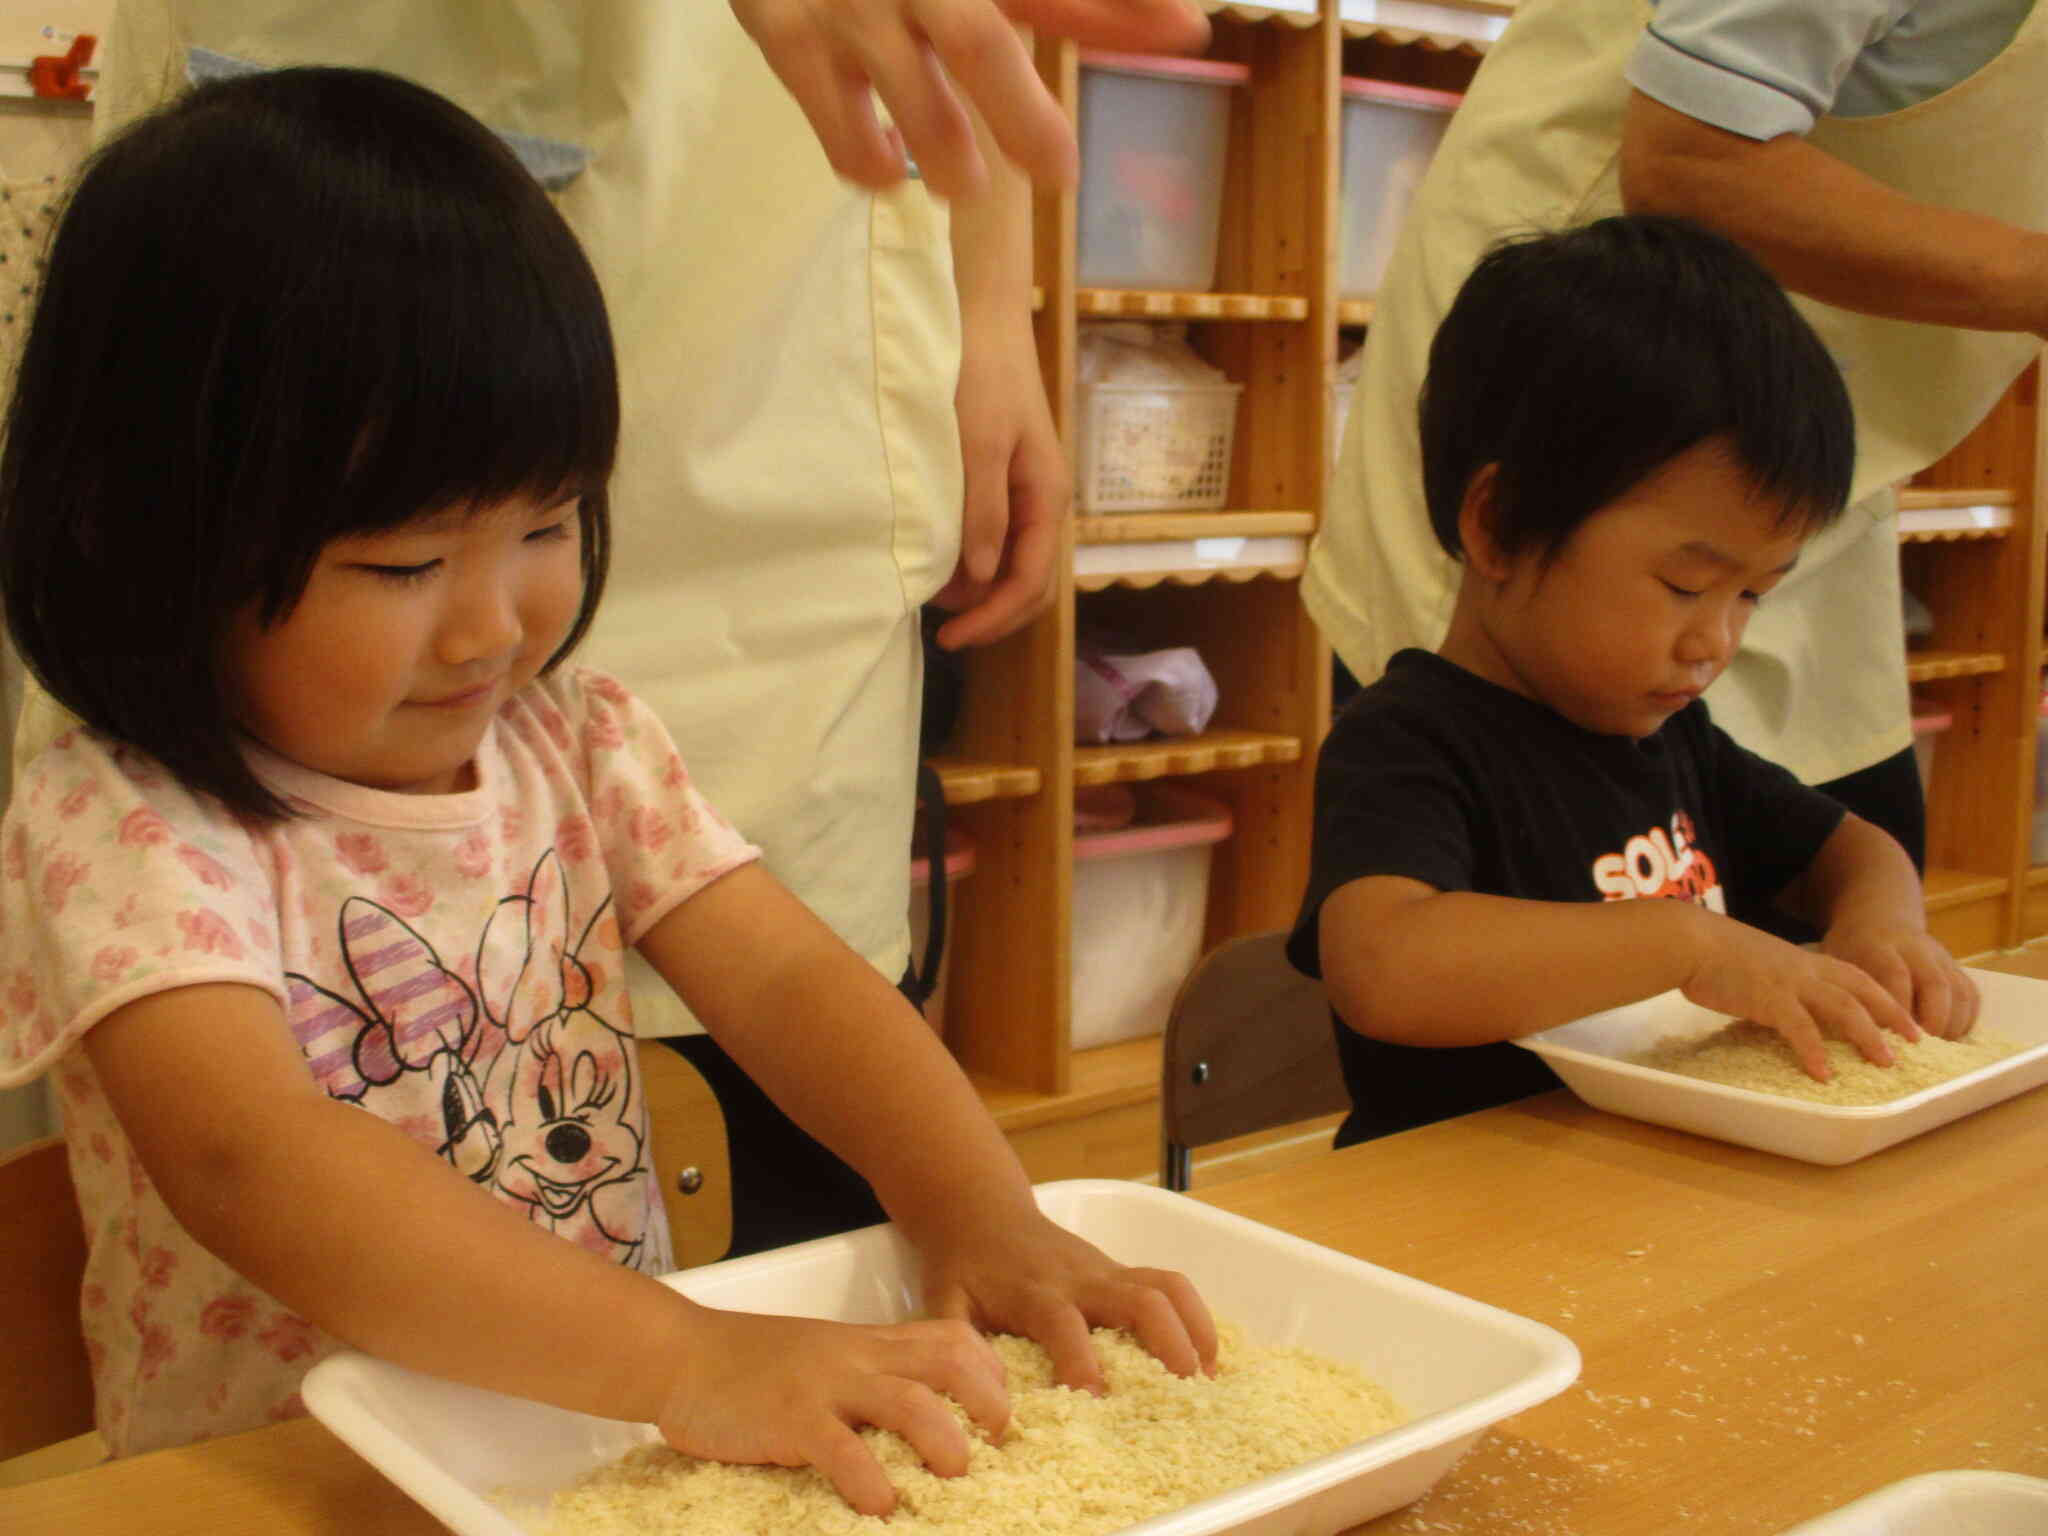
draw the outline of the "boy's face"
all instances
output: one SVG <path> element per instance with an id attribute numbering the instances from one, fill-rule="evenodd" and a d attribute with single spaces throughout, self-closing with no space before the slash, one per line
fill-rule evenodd
<path id="1" fill-rule="evenodd" d="M 1467 569 L 1457 617 L 1442 654 L 1477 674 L 1542 703 L 1588 731 L 1638 738 L 1649 735 L 1706 689 L 1732 659 L 1756 604 L 1792 568 L 1807 534 L 1777 525 L 1778 506 L 1758 498 L 1725 444 L 1710 439 L 1673 458 L 1579 526 L 1547 565 L 1536 551 L 1498 559 L 1490 572 Z"/>

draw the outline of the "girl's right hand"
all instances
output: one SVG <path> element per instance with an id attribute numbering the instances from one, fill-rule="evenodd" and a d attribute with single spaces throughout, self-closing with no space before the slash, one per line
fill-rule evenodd
<path id="1" fill-rule="evenodd" d="M 1843 1039 L 1874 1065 L 1889 1066 L 1895 1061 L 1886 1032 L 1911 1042 L 1923 1032 L 1896 999 L 1864 970 L 1846 961 L 1803 948 L 1737 920 L 1724 918 L 1710 923 L 1707 947 L 1681 988 L 1684 996 L 1699 1006 L 1763 1024 L 1783 1037 L 1810 1078 L 1826 1083 L 1831 1076 L 1822 1042 L 1828 1037 Z"/>
<path id="2" fill-rule="evenodd" d="M 858 1513 L 882 1517 L 894 1508 L 897 1492 L 856 1429 L 867 1425 L 896 1432 L 941 1477 L 966 1472 L 969 1452 L 966 1432 L 939 1394 L 952 1397 L 990 1438 L 1000 1436 L 1009 1421 L 1009 1404 L 1002 1365 L 989 1343 L 965 1322 L 935 1321 L 873 1326 L 707 1310 L 657 1423 L 667 1443 L 689 1455 L 731 1463 L 816 1467 Z"/>

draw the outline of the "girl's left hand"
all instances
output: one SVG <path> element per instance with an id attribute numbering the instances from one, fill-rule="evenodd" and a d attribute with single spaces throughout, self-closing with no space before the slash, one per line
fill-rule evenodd
<path id="1" fill-rule="evenodd" d="M 1091 1244 L 1034 1211 L 1021 1221 L 1004 1219 L 949 1233 L 943 1245 L 927 1250 L 923 1274 L 926 1311 L 934 1318 L 961 1318 L 988 1332 L 1005 1332 L 1030 1338 L 1047 1350 L 1057 1382 L 1080 1391 L 1101 1392 L 1106 1385 L 1088 1333 L 1093 1326 L 1126 1330 L 1170 1370 L 1181 1376 L 1214 1370 L 1218 1333 L 1207 1309 L 1187 1277 L 1171 1271 L 1121 1266 Z"/>

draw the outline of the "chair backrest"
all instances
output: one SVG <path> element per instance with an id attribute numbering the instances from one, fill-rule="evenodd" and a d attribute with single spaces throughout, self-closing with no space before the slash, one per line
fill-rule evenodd
<path id="1" fill-rule="evenodd" d="M 91 1373 L 80 1321 L 81 1291 L 87 1248 L 63 1139 L 46 1137 L 0 1155 L 0 1461 L 86 1432 L 94 1423 Z"/>
<path id="2" fill-rule="evenodd" d="M 725 1257 L 732 1235 L 732 1179 L 724 1118 L 716 1096 L 700 1072 L 688 1060 L 656 1039 L 636 1042 L 649 1119 L 650 1151 L 667 1215 L 675 1261 L 679 1268 L 695 1267 Z"/>
<path id="3" fill-rule="evenodd" d="M 1322 984 L 1297 972 L 1285 957 L 1285 932 L 1269 932 L 1233 938 L 1204 957 L 1179 989 L 1165 1028 L 1161 1088 L 1162 1144 L 1161 1183 L 1170 1190 L 1188 1189 L 1193 1147 L 1347 1109 L 1351 1105 L 1340 1070 L 1329 1009 Z"/>

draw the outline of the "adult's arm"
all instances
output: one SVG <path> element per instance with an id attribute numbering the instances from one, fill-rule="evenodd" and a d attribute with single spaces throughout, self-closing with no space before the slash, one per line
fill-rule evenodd
<path id="1" fill-rule="evenodd" d="M 956 572 L 932 602 L 954 614 L 938 631 L 939 643 L 949 649 L 994 642 L 1025 624 L 1051 601 L 1062 529 L 1071 507 L 1071 478 L 1047 401 L 1031 319 L 1032 241 L 1030 186 L 1023 171 L 997 149 L 987 123 L 972 114 L 989 170 L 984 183 L 951 204 L 951 241 L 961 326 L 961 361 L 954 402 L 964 473 L 961 552 Z"/>
<path id="2" fill-rule="evenodd" d="M 1631 211 L 1686 215 L 1721 230 L 1751 250 L 1789 289 L 1845 309 L 1898 319 L 1981 330 L 2029 331 L 2048 339 L 2048 232 L 1909 198 L 1790 132 L 1757 141 L 1697 119 L 1638 90 L 1632 92 L 1624 122 L 1619 175 L 1624 204 Z"/>

